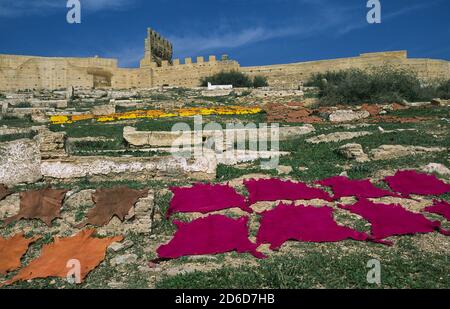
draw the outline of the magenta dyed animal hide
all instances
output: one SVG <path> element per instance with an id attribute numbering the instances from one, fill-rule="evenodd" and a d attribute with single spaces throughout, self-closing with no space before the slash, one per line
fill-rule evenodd
<path id="1" fill-rule="evenodd" d="M 257 238 L 257 244 L 267 243 L 271 244 L 270 248 L 275 251 L 282 246 L 287 240 L 296 240 L 304 242 L 335 242 L 350 239 L 363 241 L 369 239 L 368 235 L 350 228 L 338 225 L 333 218 L 333 208 L 325 206 L 319 208 L 311 206 L 298 206 L 281 204 L 273 210 L 266 211 L 262 213 L 261 223 Z"/>
<path id="2" fill-rule="evenodd" d="M 193 212 L 206 213 L 226 209 L 237 207 L 247 212 L 252 212 L 251 208 L 246 205 L 245 197 L 239 194 L 231 187 L 227 185 L 196 184 L 192 187 L 184 187 L 186 188 L 174 187 L 170 188 L 174 195 L 167 213 L 167 217 L 170 217 L 172 214 L 182 212 Z"/>
<path id="3" fill-rule="evenodd" d="M 381 240 L 388 237 L 396 235 L 403 235 L 421 233 L 429 233 L 437 230 L 441 232 L 440 227 L 441 225 L 439 221 L 431 221 L 421 214 L 411 212 L 405 209 L 401 205 L 395 204 L 382 204 L 374 203 L 366 199 L 362 199 L 353 205 L 343 206 L 345 205 L 339 205 L 340 208 L 345 209 L 351 212 L 359 215 L 371 223 L 371 237 L 376 240 Z"/>
<path id="4" fill-rule="evenodd" d="M 389 176 L 385 178 L 385 180 L 393 191 L 398 192 L 405 196 L 409 196 L 410 194 L 425 195 L 441 195 L 450 192 L 450 185 L 438 179 L 436 176 L 432 175 L 425 174 L 410 170 L 411 171 L 399 171 L 393 176 Z"/>
<path id="5" fill-rule="evenodd" d="M 307 185 L 301 182 L 297 183 L 290 181 L 284 181 L 277 179 L 264 179 L 256 180 L 255 179 L 243 181 L 249 193 L 249 201 L 250 205 L 260 201 L 266 201 L 289 200 L 293 201 L 298 200 L 303 200 L 320 199 L 328 201 L 332 201 L 332 199 L 328 193 L 321 189 L 308 187 Z"/>
<path id="6" fill-rule="evenodd" d="M 377 198 L 387 196 L 399 196 L 389 191 L 379 188 L 372 184 L 369 179 L 363 180 L 352 180 L 346 177 L 340 176 L 337 176 L 319 181 L 317 181 L 318 184 L 329 187 L 333 190 L 334 194 L 333 199 L 339 199 L 343 197 L 348 197 L 353 196 L 359 198 Z"/>
<path id="7" fill-rule="evenodd" d="M 450 204 L 444 201 L 440 201 L 434 200 L 434 202 L 433 206 L 427 207 L 423 210 L 423 211 L 440 215 L 444 217 L 449 221 L 450 221 Z"/>
<path id="8" fill-rule="evenodd" d="M 189 223 L 185 223 L 178 221 L 173 222 L 178 228 L 173 238 L 168 244 L 160 246 L 157 250 L 159 258 L 168 258 L 172 259 L 184 256 L 214 254 L 236 251 L 239 253 L 249 253 L 258 258 L 265 258 L 264 254 L 257 251 L 257 245 L 251 242 L 248 238 L 249 231 L 247 226 L 248 222 L 248 217 L 242 217 L 236 220 L 222 215 L 211 215 L 207 217 L 195 220 Z"/>

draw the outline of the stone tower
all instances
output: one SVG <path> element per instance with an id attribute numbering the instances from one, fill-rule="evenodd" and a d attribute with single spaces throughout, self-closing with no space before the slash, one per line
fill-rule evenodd
<path id="1" fill-rule="evenodd" d="M 149 27 L 147 30 L 147 36 L 145 40 L 145 50 L 144 59 L 141 60 L 141 67 L 148 67 L 161 66 L 162 62 L 165 61 L 172 63 L 173 51 L 173 44 L 163 37 L 158 33 Z"/>

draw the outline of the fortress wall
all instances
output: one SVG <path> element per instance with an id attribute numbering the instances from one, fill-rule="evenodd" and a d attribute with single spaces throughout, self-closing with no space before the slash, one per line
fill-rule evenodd
<path id="1" fill-rule="evenodd" d="M 112 71 L 113 74 L 111 87 L 115 89 L 143 88 L 150 88 L 151 86 L 152 77 L 151 70 L 147 69 L 125 69 L 119 68 Z"/>
<path id="2" fill-rule="evenodd" d="M 352 68 L 364 69 L 385 64 L 396 65 L 416 71 L 423 80 L 450 78 L 450 62 L 444 60 L 422 59 L 408 59 L 406 51 L 388 52 L 363 54 L 357 57 L 276 65 L 248 67 L 241 67 L 236 61 L 226 60 L 218 61 L 215 56 L 211 56 L 207 59 L 198 56 L 194 61 L 190 58 L 185 58 L 183 65 L 177 58 L 171 64 L 166 59 L 162 61 L 160 66 L 153 62 L 144 61 L 144 65 L 138 69 L 118 68 L 116 59 L 92 58 L 57 58 L 5 55 L 0 55 L 0 90 L 37 89 L 54 89 L 67 88 L 71 86 L 83 88 L 102 87 L 117 89 L 161 87 L 165 85 L 183 87 L 195 87 L 199 86 L 201 78 L 223 71 L 239 70 L 252 76 L 263 75 L 267 77 L 270 85 L 276 87 L 294 89 L 309 78 L 312 74 L 331 70 L 335 71 Z"/>
<path id="3" fill-rule="evenodd" d="M 23 56 L 5 55 L 0 55 L 0 80 L 6 80 L 0 84 L 0 89 L 5 90 L 30 89 L 55 89 L 66 88 L 71 86 L 78 87 L 93 87 L 94 83 L 94 77 L 88 70 L 97 69 L 111 71 L 117 68 L 117 60 L 113 59 L 91 58 L 59 58 Z"/>
<path id="4" fill-rule="evenodd" d="M 442 60 L 424 59 L 408 59 L 406 50 L 397 52 L 387 52 L 363 54 L 358 57 L 296 63 L 292 64 L 249 67 L 242 67 L 241 71 L 252 76 L 259 75 L 266 76 L 270 85 L 276 87 L 291 88 L 295 88 L 315 73 L 330 71 L 336 71 L 353 68 L 366 69 L 379 66 L 386 64 L 397 65 L 417 72 L 420 78 L 425 79 L 450 78 L 450 62 Z"/>
<path id="5" fill-rule="evenodd" d="M 404 66 L 418 73 L 421 78 L 425 80 L 442 79 L 450 79 L 450 62 L 444 60 L 422 59 L 409 59 L 403 63 Z"/>
<path id="6" fill-rule="evenodd" d="M 10 68 L 15 69 L 27 61 L 31 59 L 42 61 L 62 61 L 67 62 L 71 65 L 82 67 L 97 67 L 114 68 L 118 66 L 118 59 L 98 58 L 99 57 L 84 58 L 62 57 L 44 57 L 32 56 L 10 55 L 0 55 L 0 68 Z"/>
<path id="7" fill-rule="evenodd" d="M 167 85 L 169 86 L 188 87 L 199 87 L 201 78 L 223 71 L 239 70 L 240 68 L 239 64 L 235 61 L 226 60 L 218 62 L 214 56 L 210 56 L 208 61 L 201 57 L 197 57 L 196 62 L 193 62 L 191 58 L 186 58 L 184 64 L 180 64 L 179 60 L 175 59 L 171 65 L 167 62 L 163 62 L 161 67 L 153 68 L 153 86 L 155 87 Z"/>

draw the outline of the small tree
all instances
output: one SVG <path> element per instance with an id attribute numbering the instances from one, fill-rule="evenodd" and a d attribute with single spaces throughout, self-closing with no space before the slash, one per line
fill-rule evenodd
<path id="1" fill-rule="evenodd" d="M 262 76 L 255 76 L 253 82 L 253 87 L 255 88 L 268 87 L 268 82 L 266 77 Z"/>

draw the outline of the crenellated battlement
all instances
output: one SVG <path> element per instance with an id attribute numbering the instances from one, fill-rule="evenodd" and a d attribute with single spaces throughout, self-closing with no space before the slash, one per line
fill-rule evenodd
<path id="1" fill-rule="evenodd" d="M 165 60 L 161 62 L 161 66 L 159 66 L 155 63 L 153 63 L 152 67 L 155 68 L 164 68 L 173 67 L 186 66 L 207 65 L 214 65 L 218 63 L 216 62 L 223 62 L 221 63 L 230 62 L 235 62 L 232 60 L 220 60 L 218 61 L 216 56 L 215 55 L 211 55 L 206 58 L 203 56 L 198 56 L 194 58 L 192 57 L 187 57 L 183 59 L 173 59 L 172 63 L 168 62 L 170 61 Z"/>
<path id="2" fill-rule="evenodd" d="M 198 56 L 194 58 L 190 57 L 182 59 L 174 59 L 171 63 L 167 61 L 162 61 L 161 66 L 157 66 L 155 62 L 151 67 L 153 79 L 152 82 L 152 86 L 170 86 L 193 87 L 199 86 L 200 80 L 204 77 L 224 71 L 239 70 L 241 65 L 236 61 L 230 60 L 224 56 L 218 61 L 216 55 L 211 55 L 206 58 L 203 56 Z"/>

